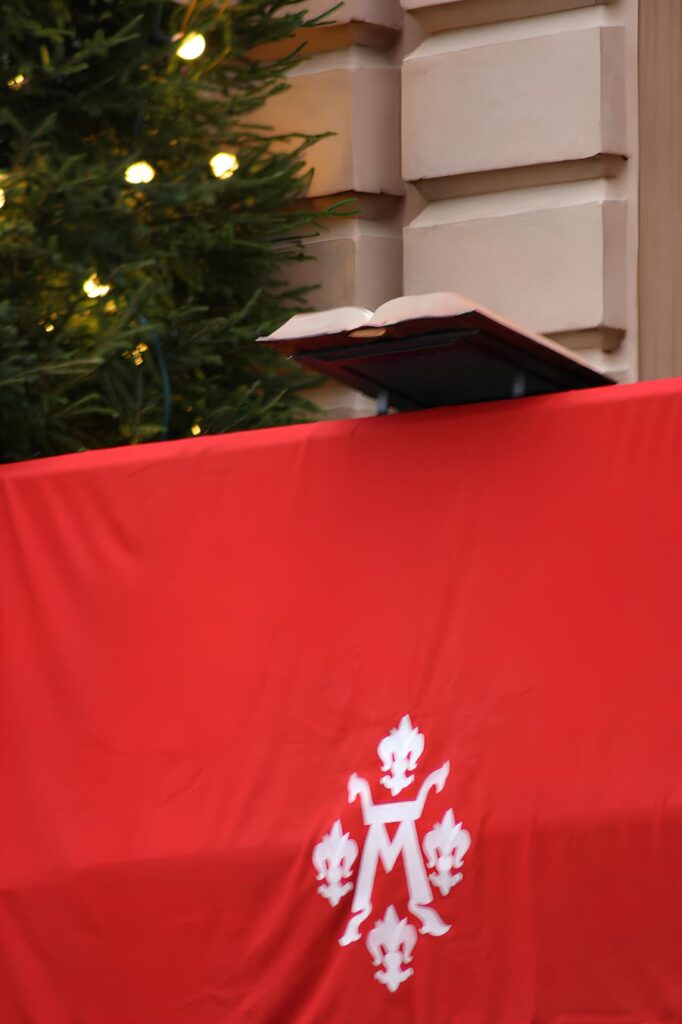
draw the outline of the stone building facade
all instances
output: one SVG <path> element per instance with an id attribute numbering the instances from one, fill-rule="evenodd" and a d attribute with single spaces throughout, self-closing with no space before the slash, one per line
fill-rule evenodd
<path id="1" fill-rule="evenodd" d="M 297 280 L 321 282 L 313 303 L 319 308 L 343 305 L 375 307 L 396 295 L 456 290 L 531 329 L 555 338 L 622 382 L 682 371 L 682 292 L 676 273 L 682 266 L 682 232 L 677 224 L 682 200 L 682 2 L 676 0 L 413 0 L 347 0 L 329 25 L 309 31 L 307 59 L 292 77 L 291 88 L 271 102 L 267 119 L 281 131 L 332 132 L 310 151 L 315 172 L 309 202 L 325 206 L 336 197 L 351 197 L 355 215 L 333 220 L 326 231 L 308 242 L 316 261 L 301 266 Z M 340 393 L 326 397 L 332 414 L 353 414 L 363 403 Z"/>

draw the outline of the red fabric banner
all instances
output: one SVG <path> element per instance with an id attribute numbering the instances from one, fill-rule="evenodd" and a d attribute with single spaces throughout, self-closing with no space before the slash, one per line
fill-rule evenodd
<path id="1" fill-rule="evenodd" d="M 675 381 L 359 421 L 319 424 L 72 456 L 1 468 L 0 1024 L 608 1024 L 671 1024 L 682 1016 L 682 386 Z"/>

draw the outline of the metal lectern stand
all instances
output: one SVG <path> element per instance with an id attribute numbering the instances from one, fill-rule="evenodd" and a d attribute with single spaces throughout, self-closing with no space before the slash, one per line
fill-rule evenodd
<path id="1" fill-rule="evenodd" d="M 539 395 L 577 389 L 611 385 L 614 381 L 593 369 L 557 344 L 512 325 L 456 295 L 411 296 L 388 303 L 373 315 L 365 310 L 346 309 L 294 316 L 284 327 L 259 341 L 310 369 L 379 399 L 377 411 L 423 409 L 433 407 Z"/>

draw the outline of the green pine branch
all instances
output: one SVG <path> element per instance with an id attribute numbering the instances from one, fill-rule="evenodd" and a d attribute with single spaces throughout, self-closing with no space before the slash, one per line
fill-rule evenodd
<path id="1" fill-rule="evenodd" d="M 305 156 L 316 138 L 273 132 L 261 110 L 267 99 L 287 86 L 286 75 L 302 58 L 293 34 L 324 19 L 309 19 L 294 0 L 253 0 L 229 5 L 221 0 L 193 0 L 183 5 L 155 0 L 15 0 L 0 10 L 0 199 L 0 460 L 14 460 L 91 448 L 288 423 L 315 415 L 303 392 L 310 381 L 303 373 L 252 343 L 306 304 L 305 290 L 286 285 L 287 266 L 306 258 L 301 238 L 320 229 L 317 218 L 300 202 L 310 185 Z M 190 31 L 203 33 L 207 48 L 197 60 L 183 61 L 175 51 Z M 211 172 L 209 160 L 218 150 L 236 154 L 239 167 L 222 181 Z M 144 160 L 156 171 L 152 182 L 132 184 L 124 180 L 127 167 Z M 283 41 L 282 56 L 266 61 L 253 57 L 260 46 Z"/>

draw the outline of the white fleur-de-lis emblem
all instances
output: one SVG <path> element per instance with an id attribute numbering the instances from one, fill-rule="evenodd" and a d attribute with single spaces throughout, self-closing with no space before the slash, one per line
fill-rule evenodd
<path id="1" fill-rule="evenodd" d="M 463 859 L 471 844 L 471 837 L 468 831 L 463 829 L 461 821 L 456 823 L 453 810 L 449 809 L 444 815 L 440 823 L 435 824 L 433 828 L 424 838 L 423 849 L 427 859 L 427 867 L 437 869 L 429 874 L 429 879 L 445 897 L 463 878 L 462 872 L 458 870 L 463 866 Z"/>
<path id="2" fill-rule="evenodd" d="M 375 965 L 380 968 L 375 974 L 375 978 L 391 992 L 395 992 L 400 985 L 414 973 L 412 968 L 405 968 L 404 965 L 411 962 L 412 958 L 411 954 L 417 940 L 417 930 L 405 918 L 400 919 L 393 905 L 389 905 L 383 920 L 379 920 L 368 934 L 366 944 Z"/>
<path id="3" fill-rule="evenodd" d="M 348 881 L 358 852 L 358 847 L 355 841 L 350 838 L 348 833 L 344 833 L 340 820 L 336 820 L 330 830 L 314 848 L 312 860 L 317 873 L 317 880 L 322 882 L 317 891 L 335 907 L 343 896 L 353 889 L 353 883 Z"/>
<path id="4" fill-rule="evenodd" d="M 383 771 L 389 773 L 382 776 L 381 784 L 390 790 L 394 797 L 414 781 L 414 776 L 407 773 L 415 770 L 424 749 L 424 736 L 417 728 L 413 727 L 409 715 L 404 715 L 397 728 L 391 729 L 388 735 L 378 744 L 377 751 Z"/>
<path id="5" fill-rule="evenodd" d="M 359 847 L 338 819 L 315 847 L 312 858 L 320 885 L 317 890 L 334 907 L 353 889 L 350 915 L 338 940 L 343 947 L 360 939 L 363 926 L 372 911 L 373 889 L 379 862 L 388 875 L 401 860 L 408 889 L 407 913 L 419 922 L 419 934 L 439 937 L 451 929 L 433 906 L 434 896 L 430 883 L 445 897 L 462 879 L 463 860 L 471 844 L 471 836 L 455 818 L 451 807 L 424 838 L 421 848 L 416 827 L 431 791 L 442 792 L 449 775 L 451 765 L 446 761 L 424 779 L 414 799 L 374 803 L 370 782 L 354 773 L 348 778 L 347 793 L 349 804 L 359 800 L 366 832 L 354 884 L 351 879 Z M 413 974 L 413 969 L 408 967 L 417 938 L 416 927 L 391 904 L 369 933 L 365 942 L 378 969 L 374 977 L 392 993 Z M 406 714 L 379 744 L 378 751 L 384 774 L 380 781 L 395 796 L 414 781 L 414 772 L 424 749 L 424 737 Z M 386 825 L 398 826 L 390 838 Z"/>

